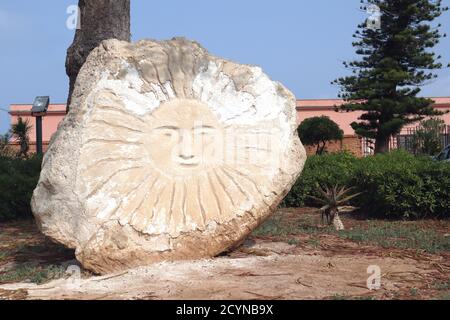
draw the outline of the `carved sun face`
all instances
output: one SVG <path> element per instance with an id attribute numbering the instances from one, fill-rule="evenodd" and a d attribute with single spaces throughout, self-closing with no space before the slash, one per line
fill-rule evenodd
<path id="1" fill-rule="evenodd" d="M 224 223 L 250 210 L 252 204 L 264 204 L 270 193 L 273 175 L 267 173 L 274 167 L 269 157 L 281 137 L 263 126 L 253 127 L 242 127 L 234 125 L 224 125 L 212 111 L 203 103 L 195 100 L 177 99 L 164 103 L 149 115 L 137 116 L 114 100 L 114 94 L 102 93 L 101 99 L 97 99 L 89 121 L 86 125 L 90 127 L 83 140 L 78 170 L 77 188 L 87 200 L 86 214 L 101 219 L 117 219 L 123 226 L 128 225 L 141 232 L 149 234 L 168 234 L 175 236 L 190 230 L 204 230 L 212 223 Z"/>
<path id="2" fill-rule="evenodd" d="M 212 168 L 220 162 L 220 152 L 218 144 L 218 140 L 223 136 L 223 129 L 220 125 L 216 116 L 210 111 L 208 107 L 197 101 L 193 100 L 174 100 L 163 105 L 155 111 L 149 125 L 148 139 L 146 143 L 146 148 L 156 169 L 160 171 L 161 174 L 175 177 L 195 175 L 201 172 Z"/>

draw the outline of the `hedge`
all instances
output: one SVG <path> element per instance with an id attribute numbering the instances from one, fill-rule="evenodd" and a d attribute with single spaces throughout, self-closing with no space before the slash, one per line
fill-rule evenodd
<path id="1" fill-rule="evenodd" d="M 40 156 L 32 156 L 31 158 L 23 159 L 4 157 L 0 157 L 0 220 L 10 219 L 25 218 L 31 217 L 31 213 L 30 202 L 33 191 L 37 184 L 39 177 L 42 159 Z"/>
<path id="2" fill-rule="evenodd" d="M 359 207 L 361 212 L 370 217 L 395 218 L 413 219 L 431 217 L 450 218 L 450 162 L 436 162 L 427 157 L 416 157 L 402 151 L 397 151 L 388 154 L 384 154 L 360 159 L 346 153 L 333 154 L 309 157 L 302 174 L 284 201 L 282 206 L 291 207 L 313 206 L 317 205 L 306 195 L 316 195 L 316 183 L 332 186 L 337 184 L 354 188 L 354 192 L 364 192 L 361 196 L 352 201 L 352 205 Z"/>
<path id="3" fill-rule="evenodd" d="M 300 207 L 317 205 L 307 195 L 316 195 L 316 183 L 332 186 L 337 184 L 354 188 L 354 192 L 363 192 L 363 194 L 353 200 L 352 204 L 360 208 L 360 212 L 370 217 L 393 218 L 424 218 L 429 217 L 450 218 L 450 162 L 436 162 L 427 157 L 417 157 L 400 151 L 392 153 L 359 159 L 347 153 L 330 154 L 321 156 L 312 156 L 308 158 L 303 173 L 282 203 L 283 207 Z M 41 162 L 41 157 L 35 156 L 28 159 L 16 159 L 0 157 L 0 220 L 31 217 L 30 199 L 39 177 Z"/>

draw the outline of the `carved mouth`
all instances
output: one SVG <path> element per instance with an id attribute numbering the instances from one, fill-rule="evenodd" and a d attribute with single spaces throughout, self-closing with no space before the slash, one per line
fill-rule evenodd
<path id="1" fill-rule="evenodd" d="M 193 168 L 199 166 L 200 163 L 198 162 L 193 163 L 189 163 L 185 162 L 187 163 L 181 162 L 183 163 L 179 163 L 180 166 L 186 168 Z"/>

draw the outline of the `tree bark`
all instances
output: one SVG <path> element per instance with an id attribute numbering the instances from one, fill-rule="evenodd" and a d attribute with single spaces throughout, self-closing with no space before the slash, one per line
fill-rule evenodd
<path id="1" fill-rule="evenodd" d="M 74 41 L 67 51 L 66 64 L 66 72 L 69 78 L 69 92 L 67 104 L 67 111 L 69 110 L 70 102 L 76 79 L 80 70 L 87 58 L 90 52 L 100 44 L 103 40 L 114 39 L 129 41 L 131 37 L 130 28 L 130 0 L 79 0 L 80 20 L 80 29 L 76 30 Z"/>
<path id="2" fill-rule="evenodd" d="M 316 155 L 322 155 L 324 153 L 326 145 L 326 141 L 323 141 L 321 146 L 319 141 L 319 143 L 318 143 L 316 151 Z"/>
<path id="3" fill-rule="evenodd" d="M 379 136 L 376 138 L 375 145 L 375 149 L 374 153 L 377 154 L 381 153 L 385 153 L 389 152 L 389 147 L 390 139 L 389 135 L 388 137 L 383 136 Z"/>

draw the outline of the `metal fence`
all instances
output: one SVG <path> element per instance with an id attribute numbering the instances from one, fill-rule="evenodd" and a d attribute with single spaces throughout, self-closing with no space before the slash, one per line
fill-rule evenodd
<path id="1" fill-rule="evenodd" d="M 373 139 L 365 138 L 363 137 L 361 141 L 362 151 L 362 153 L 364 157 L 370 156 L 374 154 L 375 142 Z"/>
<path id="2" fill-rule="evenodd" d="M 401 134 L 396 135 L 391 137 L 389 145 L 390 150 L 402 149 L 407 151 L 411 153 L 416 153 L 416 148 L 415 135 L 417 131 L 422 129 L 424 127 L 418 126 L 413 127 L 408 127 L 403 129 Z M 361 143 L 362 147 L 362 152 L 364 156 L 369 156 L 374 154 L 375 142 L 373 139 L 363 138 Z M 440 140 L 441 148 L 443 149 L 450 144 L 450 125 L 444 125 L 440 133 Z"/>

